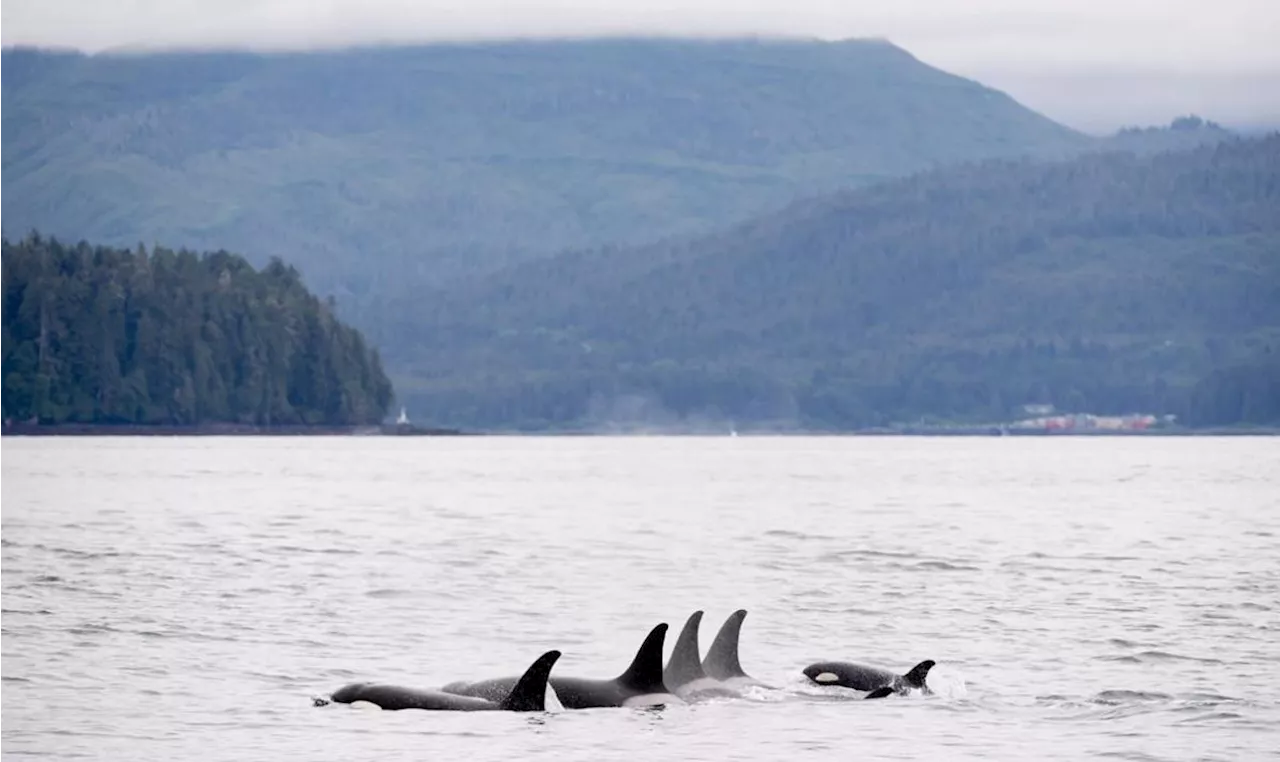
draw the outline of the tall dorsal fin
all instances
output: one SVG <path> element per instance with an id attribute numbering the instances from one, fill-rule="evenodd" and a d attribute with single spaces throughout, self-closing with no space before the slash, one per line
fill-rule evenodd
<path id="1" fill-rule="evenodd" d="M 694 612 L 687 620 L 674 646 L 671 657 L 663 673 L 664 681 L 668 689 L 674 689 L 706 677 L 701 661 L 698 639 L 699 626 L 704 612 L 700 610 Z"/>
<path id="2" fill-rule="evenodd" d="M 667 693 L 663 678 L 663 656 L 665 635 L 668 628 L 668 623 L 660 623 L 652 629 L 638 650 L 630 666 L 617 678 L 617 682 L 628 687 L 636 693 Z"/>
<path id="3" fill-rule="evenodd" d="M 925 660 L 918 664 L 902 677 L 904 684 L 913 688 L 924 688 L 928 672 L 935 666 L 934 660 Z"/>
<path id="4" fill-rule="evenodd" d="M 739 662 L 739 640 L 741 627 L 747 613 L 745 609 L 739 609 L 728 617 L 717 634 L 702 664 L 706 674 L 718 680 L 724 680 L 739 677 L 747 677 Z"/>
<path id="5" fill-rule="evenodd" d="M 535 660 L 519 679 L 508 695 L 501 703 L 502 709 L 513 711 L 545 711 L 545 698 L 549 673 L 561 654 L 559 650 L 549 650 Z"/>

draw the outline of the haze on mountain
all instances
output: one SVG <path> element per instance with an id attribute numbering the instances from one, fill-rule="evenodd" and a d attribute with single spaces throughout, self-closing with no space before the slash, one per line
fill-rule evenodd
<path id="1" fill-rule="evenodd" d="M 240 52 L 99 55 L 6 50 L 3 62 L 3 210 L 6 229 L 121 246 L 138 244 L 233 250 L 261 263 L 274 254 L 302 269 L 313 290 L 339 296 L 340 310 L 379 341 L 388 303 L 449 279 L 573 248 L 634 243 L 713 230 L 806 196 L 857 186 L 957 161 L 1011 155 L 1058 157 L 1109 144 L 1036 114 L 999 91 L 926 65 L 887 41 L 627 40 L 519 41 L 264 54 Z M 1198 123 L 1196 130 L 1164 131 L 1178 140 L 1220 139 L 1226 131 Z"/>
<path id="2" fill-rule="evenodd" d="M 87 51 L 211 47 L 297 50 L 386 43 L 416 44 L 449 40 L 623 36 L 703 37 L 763 36 L 821 40 L 880 38 L 891 40 L 931 65 L 1002 90 L 1026 105 L 1074 128 L 1101 135 L 1129 125 L 1164 124 L 1185 113 L 1202 113 L 1233 128 L 1280 123 L 1280 49 L 1273 43 L 1280 28 L 1280 6 L 1268 0 L 1163 0 L 967 0 L 900 0 L 892 3 L 847 0 L 473 0 L 464 4 L 437 0 L 234 0 L 8 0 L 4 5 L 4 45 L 62 46 Z"/>

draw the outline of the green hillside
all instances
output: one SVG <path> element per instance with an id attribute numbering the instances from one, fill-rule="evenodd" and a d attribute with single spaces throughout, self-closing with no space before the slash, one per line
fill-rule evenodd
<path id="1" fill-rule="evenodd" d="M 335 425 L 378 424 L 386 414 L 393 393 L 376 351 L 369 350 L 359 333 L 334 318 L 331 308 L 306 290 L 297 271 L 277 259 L 258 272 L 242 258 L 223 251 L 198 256 L 189 251 L 116 249 L 83 243 L 71 246 L 35 234 L 15 243 L 3 240 L 3 412 L 5 421 L 52 423 L 184 425 L 231 423 L 263 425 Z"/>
<path id="2" fill-rule="evenodd" d="M 966 165 L 803 202 L 718 233 L 645 248 L 583 252 L 525 264 L 401 304 L 402 323 L 385 337 L 396 352 L 399 394 L 421 418 L 468 425 L 544 427 L 628 418 L 731 420 L 839 428 L 930 417 L 975 420 L 1001 419 L 1026 402 L 1050 402 L 1069 410 L 1120 413 L 1138 410 L 1192 414 L 1190 390 L 1211 374 L 1280 354 L 1280 134 L 1149 156 L 1120 153 L 1091 155 L 1055 164 L 1002 160 Z"/>
<path id="3" fill-rule="evenodd" d="M 709 41 L 640 39 L 450 44 L 281 54 L 195 53 L 84 55 L 9 49 L 3 53 L 3 214 L 9 236 L 32 230 L 111 245 L 158 244 L 238 251 L 259 264 L 271 253 L 299 266 L 316 292 L 338 294 L 342 309 L 366 329 L 378 328 L 381 301 L 394 292 L 412 296 L 421 286 L 570 248 L 642 242 L 712 230 L 807 196 L 957 161 L 1003 155 L 1061 155 L 1096 142 L 1017 104 L 1005 94 L 925 65 L 901 49 L 881 41 Z"/>

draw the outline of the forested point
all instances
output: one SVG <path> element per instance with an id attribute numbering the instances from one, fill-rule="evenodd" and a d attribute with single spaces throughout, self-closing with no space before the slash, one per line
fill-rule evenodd
<path id="1" fill-rule="evenodd" d="M 322 302 L 305 287 L 297 270 L 275 258 L 259 272 L 242 257 L 221 250 L 202 254 L 161 248 L 129 250 L 81 243 L 71 246 L 34 232 L 16 244 L 3 237 L 3 415 L 6 422 L 178 425 L 233 423 L 261 426 L 377 424 L 386 414 L 394 393 L 376 350 L 368 347 L 359 332 L 334 318 L 332 303 Z"/>

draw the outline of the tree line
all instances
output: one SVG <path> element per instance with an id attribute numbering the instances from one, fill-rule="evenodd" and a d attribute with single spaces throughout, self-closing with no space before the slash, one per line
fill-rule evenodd
<path id="1" fill-rule="evenodd" d="M 385 417 L 394 392 L 377 353 L 358 332 L 334 317 L 333 304 L 309 293 L 296 269 L 274 258 L 259 272 L 242 257 L 221 250 L 202 254 L 160 247 L 125 249 L 79 243 L 73 246 L 35 232 L 17 242 L 3 241 L 3 414 L 6 421 L 57 423 L 195 425 L 218 422 L 260 425 L 374 425 Z"/>

